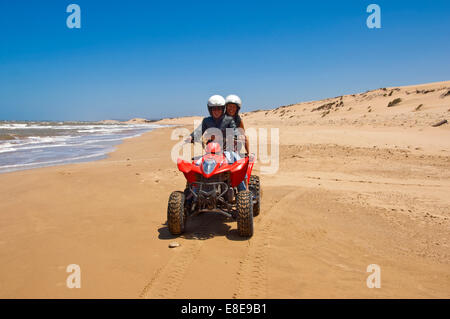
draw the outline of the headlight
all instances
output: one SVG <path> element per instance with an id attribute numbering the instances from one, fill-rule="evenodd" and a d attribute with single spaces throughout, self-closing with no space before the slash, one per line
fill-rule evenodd
<path id="1" fill-rule="evenodd" d="M 206 174 L 210 174 L 215 168 L 217 164 L 218 163 L 214 160 L 205 160 L 202 165 L 203 165 L 203 172 Z"/>

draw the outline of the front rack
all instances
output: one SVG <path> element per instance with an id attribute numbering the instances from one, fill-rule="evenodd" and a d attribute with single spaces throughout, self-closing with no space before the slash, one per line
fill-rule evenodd
<path id="1" fill-rule="evenodd" d="M 228 191 L 229 187 L 225 182 L 194 182 L 189 184 L 189 189 L 192 194 L 196 198 L 201 195 L 202 197 L 209 198 L 212 196 L 217 197 L 222 197 Z M 218 186 L 219 185 L 223 186 L 223 190 L 218 196 L 217 194 L 217 190 L 216 185 Z M 213 186 L 212 190 L 206 191 L 204 190 L 205 186 Z M 198 187 L 198 194 L 194 191 L 194 187 Z"/>

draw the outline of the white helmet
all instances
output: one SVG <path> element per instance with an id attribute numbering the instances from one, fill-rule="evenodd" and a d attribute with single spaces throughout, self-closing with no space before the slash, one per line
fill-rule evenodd
<path id="1" fill-rule="evenodd" d="M 240 98 L 239 97 L 239 96 L 231 94 L 226 97 L 225 102 L 227 104 L 232 103 L 237 105 L 238 109 L 238 111 L 241 107 L 242 103 Z"/>
<path id="2" fill-rule="evenodd" d="M 211 114 L 211 108 L 214 107 L 218 107 L 216 106 L 222 107 L 222 111 L 224 111 L 225 107 L 225 100 L 222 96 L 218 95 L 213 95 L 208 99 L 208 103 L 207 104 L 209 113 Z"/>

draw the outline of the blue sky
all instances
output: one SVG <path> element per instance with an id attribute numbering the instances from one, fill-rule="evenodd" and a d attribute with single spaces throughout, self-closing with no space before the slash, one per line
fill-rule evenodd
<path id="1" fill-rule="evenodd" d="M 0 0 L 0 120 L 79 120 L 124 119 L 132 117 L 156 118 L 194 114 L 206 115 L 206 101 L 211 94 L 237 94 L 242 97 L 244 110 L 254 110 L 353 93 L 381 87 L 450 80 L 450 1 L 280 1 L 116 1 L 74 0 L 70 1 Z M 81 29 L 69 29 L 66 25 L 66 6 L 76 2 L 81 8 Z M 368 29 L 366 8 L 371 2 L 381 6 L 381 29 Z"/>

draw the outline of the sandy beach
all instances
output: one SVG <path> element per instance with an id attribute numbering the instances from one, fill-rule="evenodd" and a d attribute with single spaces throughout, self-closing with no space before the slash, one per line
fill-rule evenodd
<path id="1" fill-rule="evenodd" d="M 179 237 L 171 236 L 166 225 L 167 200 L 170 192 L 184 189 L 185 179 L 170 158 L 171 150 L 176 141 L 170 139 L 173 128 L 162 128 L 125 141 L 104 160 L 0 174 L 0 298 L 450 298 L 450 124 L 432 127 L 436 122 L 450 118 L 450 81 L 404 87 L 379 89 L 357 94 L 245 113 L 243 119 L 247 128 L 279 128 L 279 169 L 276 174 L 260 174 L 260 166 L 256 164 L 255 173 L 260 175 L 263 192 L 261 214 L 255 218 L 255 234 L 250 240 L 238 237 L 235 222 L 214 214 L 201 215 L 188 221 L 187 232 Z M 69 289 L 66 285 L 68 264 L 78 264 L 81 268 L 81 289 Z M 369 289 L 366 284 L 370 263 L 381 267 L 381 288 Z M 192 129 L 192 121 L 201 117 L 161 120 L 159 124 L 176 124 Z M 167 245 L 176 240 L 181 246 L 171 250 Z"/>

